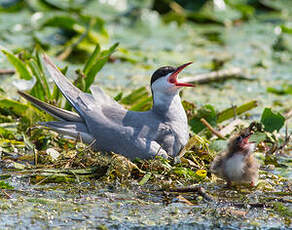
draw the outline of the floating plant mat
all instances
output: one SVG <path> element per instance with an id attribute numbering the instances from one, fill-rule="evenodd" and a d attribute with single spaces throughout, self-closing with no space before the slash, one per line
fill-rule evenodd
<path id="1" fill-rule="evenodd" d="M 0 53 L 0 144 L 1 160 L 0 169 L 1 229 L 79 228 L 120 229 L 145 228 L 149 229 L 240 228 L 291 228 L 292 177 L 291 164 L 291 139 L 285 139 L 291 132 L 291 83 L 292 61 L 291 12 L 290 1 L 279 0 L 275 1 L 244 1 L 210 1 L 202 8 L 197 4 L 185 6 L 182 1 L 168 1 L 165 14 L 159 16 L 157 6 L 152 6 L 151 1 L 72 1 L 35 0 L 31 1 L 2 1 L 0 9 L 0 49 L 5 51 Z M 181 161 L 175 162 L 161 159 L 131 162 L 120 156 L 93 152 L 81 143 L 65 139 L 55 133 L 36 128 L 37 122 L 53 119 L 16 97 L 16 86 L 30 89 L 36 81 L 37 86 L 30 93 L 42 99 L 66 108 L 71 108 L 62 99 L 40 65 L 40 47 L 51 56 L 66 76 L 76 79 L 75 84 L 85 91 L 93 83 L 101 86 L 120 103 L 129 109 L 138 111 L 150 109 L 152 101 L 148 84 L 153 71 L 164 64 L 176 66 L 189 61 L 194 62 L 181 74 L 180 78 L 224 75 L 224 80 L 215 77 L 212 81 L 199 81 L 196 88 L 183 90 L 182 95 L 192 131 L 192 138 Z M 209 165 L 215 154 L 226 148 L 227 139 L 241 127 L 246 127 L 253 119 L 266 125 L 265 130 L 258 130 L 253 137 L 257 144 L 256 156 L 261 163 L 260 180 L 257 187 L 235 186 L 227 189 L 223 182 L 212 177 L 208 170 Z M 218 137 L 203 125 L 202 118 L 223 136 Z M 210 11 L 211 4 L 225 3 L 225 10 Z M 276 125 L 268 124 L 272 118 Z M 239 74 L 229 74 L 235 69 Z"/>
<path id="2" fill-rule="evenodd" d="M 136 180 L 129 180 L 108 182 L 80 177 L 78 183 L 76 178 L 81 174 L 75 174 L 75 182 L 69 181 L 60 184 L 52 183 L 33 184 L 30 178 L 34 177 L 36 173 L 27 171 L 23 173 L 5 173 L 5 181 L 12 187 L 4 188 L 1 182 L 2 191 L 1 196 L 1 228 L 28 226 L 32 228 L 47 227 L 74 228 L 85 227 L 102 227 L 123 229 L 136 227 L 143 228 L 158 227 L 164 229 L 184 227 L 189 228 L 199 227 L 206 228 L 221 228 L 226 226 L 241 227 L 272 227 L 291 226 L 291 210 L 292 202 L 291 183 L 285 179 L 267 174 L 261 174 L 261 181 L 257 188 L 236 187 L 227 189 L 223 183 L 216 184 L 207 182 L 189 186 L 178 186 L 179 189 L 169 188 L 162 189 L 159 185 L 147 184 L 140 186 Z M 44 171 L 60 175 L 64 173 L 56 170 L 39 170 L 38 172 Z M 205 199 L 206 194 L 212 199 Z"/>

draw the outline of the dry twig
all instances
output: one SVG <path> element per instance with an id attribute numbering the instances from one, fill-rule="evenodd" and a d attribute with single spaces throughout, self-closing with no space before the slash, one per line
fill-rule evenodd
<path id="1" fill-rule="evenodd" d="M 15 70 L 11 69 L 0 69 L 0 75 L 10 75 L 15 73 Z"/>
<path id="2" fill-rule="evenodd" d="M 285 116 L 286 120 L 290 119 L 292 116 L 292 109 L 286 113 Z"/>
<path id="3" fill-rule="evenodd" d="M 251 80 L 251 79 L 242 75 L 242 71 L 240 68 L 234 67 L 233 68 L 222 70 L 210 72 L 209 73 L 199 74 L 195 76 L 193 76 L 182 78 L 179 80 L 182 82 L 190 82 L 199 84 L 206 83 L 214 81 L 218 81 L 231 78 L 238 78 L 242 79 Z"/>
<path id="4" fill-rule="evenodd" d="M 1 189 L 2 192 L 7 198 L 12 199 L 12 197 L 3 189 Z"/>
<path id="5" fill-rule="evenodd" d="M 190 186 L 175 188 L 167 190 L 162 190 L 165 191 L 170 192 L 187 193 L 193 192 L 197 193 L 203 197 L 205 199 L 209 201 L 213 201 L 215 200 L 211 195 L 207 194 L 205 189 L 202 187 L 198 185 L 192 185 L 194 186 Z"/>
<path id="6" fill-rule="evenodd" d="M 220 130 L 220 134 L 225 137 L 227 135 L 231 133 L 232 133 L 232 132 L 236 127 L 237 126 L 241 124 L 242 122 L 242 120 L 241 119 L 237 119 L 235 120 L 234 120 L 231 122 L 226 126 Z"/>
<path id="7" fill-rule="evenodd" d="M 221 133 L 216 130 L 203 118 L 201 118 L 200 121 L 214 134 L 218 137 L 222 139 L 226 139 L 225 138 Z"/>

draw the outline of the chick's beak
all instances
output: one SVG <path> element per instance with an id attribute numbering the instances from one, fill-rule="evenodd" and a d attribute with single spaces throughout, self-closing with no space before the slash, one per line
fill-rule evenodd
<path id="1" fill-rule="evenodd" d="M 243 138 L 242 142 L 245 144 L 248 144 L 249 142 L 249 137 L 251 136 L 246 136 L 248 137 Z"/>
<path id="2" fill-rule="evenodd" d="M 193 63 L 191 62 L 184 64 L 176 68 L 176 70 L 168 77 L 168 81 L 178 87 L 195 87 L 195 85 L 188 83 L 183 83 L 177 82 L 177 75 L 187 66 Z"/>

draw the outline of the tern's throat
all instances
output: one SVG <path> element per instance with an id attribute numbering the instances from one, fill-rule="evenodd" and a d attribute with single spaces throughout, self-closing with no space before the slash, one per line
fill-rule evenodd
<path id="1" fill-rule="evenodd" d="M 182 105 L 180 96 L 178 91 L 174 92 L 167 93 L 161 92 L 157 92 L 153 93 L 153 104 L 152 111 L 156 113 L 163 116 L 168 119 L 186 119 L 186 115 L 184 109 Z"/>

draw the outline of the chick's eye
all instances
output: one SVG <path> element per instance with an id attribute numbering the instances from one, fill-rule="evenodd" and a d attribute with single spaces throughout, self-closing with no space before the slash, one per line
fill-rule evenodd
<path id="1" fill-rule="evenodd" d="M 237 143 L 238 143 L 242 141 L 242 137 L 240 136 L 236 138 Z"/>

